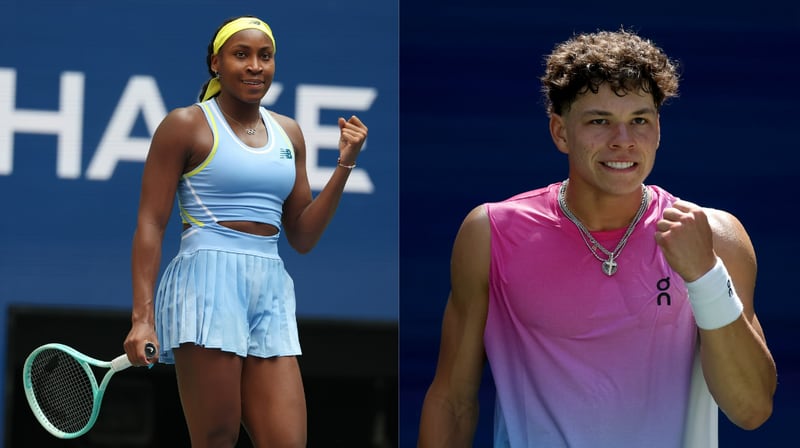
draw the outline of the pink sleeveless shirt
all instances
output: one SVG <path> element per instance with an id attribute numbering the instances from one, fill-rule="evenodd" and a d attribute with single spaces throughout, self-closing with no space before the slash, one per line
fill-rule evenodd
<path id="1" fill-rule="evenodd" d="M 496 387 L 495 447 L 647 447 L 716 446 L 716 406 L 709 395 L 696 360 L 697 331 L 683 280 L 671 269 L 654 240 L 657 221 L 676 198 L 657 186 L 648 186 L 652 200 L 617 260 L 619 269 L 611 278 L 601 271 L 601 264 L 586 246 L 577 227 L 561 212 L 557 200 L 560 182 L 498 203 L 486 204 L 491 230 L 491 254 L 488 316 L 484 336 L 486 351 Z M 592 233 L 609 250 L 616 246 L 626 229 Z"/>

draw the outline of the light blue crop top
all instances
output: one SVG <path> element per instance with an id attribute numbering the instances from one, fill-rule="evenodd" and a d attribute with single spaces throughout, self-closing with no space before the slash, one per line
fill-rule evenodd
<path id="1" fill-rule="evenodd" d="M 287 134 L 266 109 L 261 108 L 261 116 L 267 130 L 268 143 L 259 149 L 248 146 L 237 137 L 221 114 L 215 99 L 196 104 L 203 110 L 213 135 L 213 146 L 207 158 L 198 166 L 181 177 L 177 191 L 180 214 L 183 222 L 200 227 L 212 222 L 235 221 L 250 221 L 270 224 L 280 229 L 283 202 L 293 189 L 295 178 L 294 148 Z"/>

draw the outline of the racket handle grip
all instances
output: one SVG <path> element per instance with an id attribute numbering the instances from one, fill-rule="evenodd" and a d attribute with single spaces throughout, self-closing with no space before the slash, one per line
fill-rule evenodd
<path id="1" fill-rule="evenodd" d="M 147 360 L 151 359 L 155 356 L 156 352 L 156 348 L 154 344 L 150 342 L 147 342 L 145 346 L 145 353 Z"/>

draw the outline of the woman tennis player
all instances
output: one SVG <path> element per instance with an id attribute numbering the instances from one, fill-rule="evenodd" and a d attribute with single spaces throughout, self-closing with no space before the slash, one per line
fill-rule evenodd
<path id="1" fill-rule="evenodd" d="M 123 345 L 133 365 L 146 364 L 142 349 L 148 341 L 158 342 L 160 362 L 175 364 L 181 401 L 193 446 L 235 446 L 242 423 L 255 446 L 305 447 L 307 438 L 306 403 L 296 355 L 301 354 L 296 323 L 294 286 L 278 253 L 278 240 L 282 230 L 292 248 L 304 254 L 315 246 L 335 213 L 347 181 L 366 138 L 368 128 L 355 116 L 337 119 L 340 132 L 338 165 L 322 191 L 313 199 L 306 171 L 306 148 L 301 130 L 293 119 L 262 108 L 260 102 L 269 89 L 275 73 L 276 42 L 270 27 L 257 17 L 246 16 L 223 22 L 208 47 L 207 63 L 211 79 L 203 86 L 198 103 L 171 111 L 155 131 L 144 168 L 137 226 L 134 236 L 132 256 L 133 296 L 132 327 Z M 179 251 L 166 269 L 156 289 L 162 242 L 176 196 L 184 227 Z"/>

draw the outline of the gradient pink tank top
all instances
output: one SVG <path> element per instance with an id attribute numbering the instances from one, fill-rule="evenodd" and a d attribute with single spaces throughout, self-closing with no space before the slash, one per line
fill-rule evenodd
<path id="1" fill-rule="evenodd" d="M 683 280 L 671 269 L 654 240 L 657 221 L 676 198 L 657 186 L 648 186 L 652 200 L 618 259 L 619 270 L 611 278 L 602 272 L 600 263 L 587 248 L 576 226 L 559 209 L 557 198 L 560 182 L 495 203 L 486 204 L 491 230 L 491 255 L 488 316 L 484 336 L 487 355 L 496 387 L 495 447 L 615 447 L 717 447 L 717 408 L 706 388 L 696 357 L 697 331 Z M 607 248 L 614 248 L 626 229 L 592 233 Z"/>

